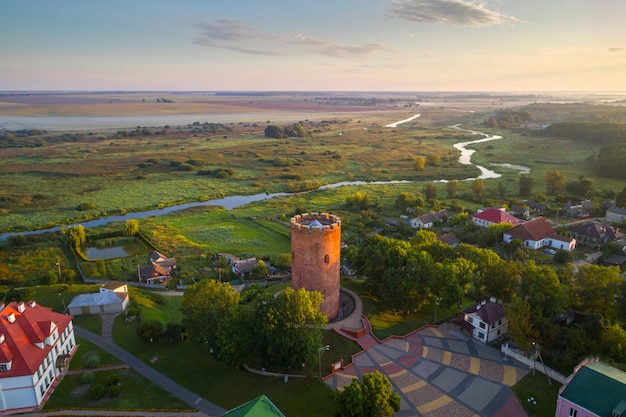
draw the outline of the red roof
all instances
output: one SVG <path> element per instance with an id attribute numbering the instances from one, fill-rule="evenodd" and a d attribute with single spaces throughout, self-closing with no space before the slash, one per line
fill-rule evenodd
<path id="1" fill-rule="evenodd" d="M 489 208 L 485 210 L 472 216 L 472 217 L 496 224 L 504 223 L 508 223 L 516 225 L 520 223 L 520 220 L 513 216 L 509 214 L 505 211 L 497 208 Z"/>
<path id="2" fill-rule="evenodd" d="M 59 335 L 64 331 L 72 320 L 72 316 L 57 313 L 46 307 L 40 306 L 33 302 L 26 304 L 22 303 L 18 308 L 18 303 L 12 302 L 0 310 L 0 335 L 4 335 L 4 340 L 0 345 L 0 362 L 8 362 L 12 361 L 11 370 L 2 372 L 0 377 L 13 377 L 34 374 L 52 347 L 44 342 L 57 326 Z M 9 319 L 10 315 L 14 315 L 15 320 L 11 323 Z M 43 348 L 38 347 L 35 343 L 44 344 Z"/>
<path id="3" fill-rule="evenodd" d="M 538 217 L 521 224 L 507 232 L 513 239 L 538 241 L 549 238 L 565 242 L 571 242 L 573 238 L 559 236 L 550 225 L 547 220 L 542 217 Z"/>

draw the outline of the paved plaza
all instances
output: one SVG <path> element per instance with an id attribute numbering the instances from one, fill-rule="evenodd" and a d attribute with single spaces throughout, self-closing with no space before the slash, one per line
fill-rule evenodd
<path id="1" fill-rule="evenodd" d="M 378 370 L 388 377 L 401 399 L 401 410 L 394 415 L 398 417 L 471 417 L 475 416 L 494 417 L 528 417 L 510 388 L 529 372 L 528 368 L 518 364 L 512 360 L 504 361 L 502 353 L 492 347 L 465 340 L 445 325 L 439 327 L 429 326 L 420 329 L 404 337 L 392 337 L 380 342 L 371 333 L 371 328 L 366 318 L 361 316 L 363 326 L 366 330 L 366 335 L 356 338 L 336 328 L 337 332 L 360 343 L 364 350 L 353 357 L 353 363 L 341 370 L 324 378 L 324 382 L 334 390 L 350 384 L 353 379 Z"/>

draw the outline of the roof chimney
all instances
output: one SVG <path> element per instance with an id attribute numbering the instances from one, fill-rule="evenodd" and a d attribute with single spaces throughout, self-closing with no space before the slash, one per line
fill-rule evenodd
<path id="1" fill-rule="evenodd" d="M 28 307 L 35 308 L 36 306 L 36 302 L 34 300 L 30 300 L 32 301 L 29 301 L 28 305 L 30 306 Z"/>
<path id="2" fill-rule="evenodd" d="M 24 313 L 25 309 L 25 305 L 24 302 L 19 302 L 17 305 L 17 309 L 19 313 Z"/>
<path id="3" fill-rule="evenodd" d="M 15 315 L 14 312 L 11 312 L 7 317 L 8 322 L 12 324 L 13 322 L 14 324 L 16 317 L 15 319 Z"/>

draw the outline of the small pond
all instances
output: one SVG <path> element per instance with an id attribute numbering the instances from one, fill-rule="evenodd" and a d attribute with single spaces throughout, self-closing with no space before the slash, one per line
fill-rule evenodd
<path id="1" fill-rule="evenodd" d="M 114 247 L 105 248 L 91 247 L 86 247 L 84 251 L 84 255 L 90 260 L 98 260 L 100 259 L 105 260 L 126 257 L 130 255 L 123 246 L 116 246 Z"/>
<path id="2" fill-rule="evenodd" d="M 146 250 L 145 246 L 139 241 L 133 237 L 117 237 L 115 238 L 101 239 L 94 242 L 88 242 L 81 250 L 84 256 L 89 260 L 106 260 L 119 258 L 123 258 L 145 252 Z"/>

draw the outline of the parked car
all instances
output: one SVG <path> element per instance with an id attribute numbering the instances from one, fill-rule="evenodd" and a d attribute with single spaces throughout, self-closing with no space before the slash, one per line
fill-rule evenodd
<path id="1" fill-rule="evenodd" d="M 551 255 L 555 255 L 556 253 L 556 251 L 550 248 L 546 248 L 548 249 L 543 250 L 547 253 Z"/>

